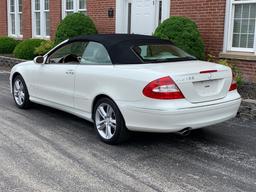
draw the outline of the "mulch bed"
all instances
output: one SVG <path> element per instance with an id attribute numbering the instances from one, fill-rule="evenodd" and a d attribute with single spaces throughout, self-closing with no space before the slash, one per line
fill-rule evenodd
<path id="1" fill-rule="evenodd" d="M 243 83 L 242 85 L 238 87 L 238 92 L 239 92 L 243 99 L 252 99 L 256 100 L 256 84 L 254 83 Z"/>

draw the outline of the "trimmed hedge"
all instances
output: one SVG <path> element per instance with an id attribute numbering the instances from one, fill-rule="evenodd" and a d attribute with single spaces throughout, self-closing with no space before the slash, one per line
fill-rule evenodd
<path id="1" fill-rule="evenodd" d="M 75 13 L 68 15 L 62 20 L 57 29 L 55 39 L 55 44 L 58 44 L 65 40 L 76 36 L 83 35 L 88 35 L 97 34 L 97 31 L 95 26 L 93 22 L 90 18 L 89 16 L 85 16 L 84 14 L 80 13 Z"/>
<path id="2" fill-rule="evenodd" d="M 167 39 L 170 40 L 176 44 L 177 46 L 185 51 L 201 60 L 205 60 L 205 47 L 199 31 L 195 22 L 188 18 L 184 17 L 177 16 L 173 16 L 163 22 L 156 30 L 154 34 L 156 36 L 163 39 Z"/>
<path id="3" fill-rule="evenodd" d="M 29 39 L 25 40 L 16 46 L 15 51 L 14 49 L 14 54 L 16 58 L 30 60 L 35 59 L 33 58 L 37 56 L 37 54 L 35 54 L 35 49 L 41 45 L 41 43 L 45 41 L 46 40 L 38 39 Z"/>
<path id="4" fill-rule="evenodd" d="M 44 55 L 51 50 L 54 46 L 54 42 L 49 40 L 41 42 L 40 46 L 36 48 L 34 53 L 36 54 L 34 55 L 39 55 L 43 56 Z"/>
<path id="5" fill-rule="evenodd" d="M 20 42 L 20 41 L 14 39 L 9 37 L 0 37 L 0 54 L 9 54 L 13 53 L 13 52 L 15 48 Z"/>

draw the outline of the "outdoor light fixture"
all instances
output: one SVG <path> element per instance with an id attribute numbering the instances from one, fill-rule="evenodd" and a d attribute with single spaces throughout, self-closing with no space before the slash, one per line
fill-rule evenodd
<path id="1" fill-rule="evenodd" d="M 113 8 L 109 8 L 108 11 L 108 16 L 109 18 L 113 18 L 114 16 L 114 9 Z"/>

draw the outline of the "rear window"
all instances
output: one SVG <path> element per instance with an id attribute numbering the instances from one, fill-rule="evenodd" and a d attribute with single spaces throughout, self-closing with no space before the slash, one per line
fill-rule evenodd
<path id="1" fill-rule="evenodd" d="M 142 45 L 134 47 L 133 46 L 133 51 L 145 62 L 162 62 L 181 61 L 191 60 L 195 60 L 197 59 L 193 56 L 187 53 L 174 45 L 170 44 L 150 44 L 148 45 Z"/>

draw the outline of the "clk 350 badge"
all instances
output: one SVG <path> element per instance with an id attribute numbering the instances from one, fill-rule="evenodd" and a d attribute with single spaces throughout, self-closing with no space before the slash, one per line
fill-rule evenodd
<path id="1" fill-rule="evenodd" d="M 181 82 L 187 81 L 191 81 L 195 80 L 195 77 L 193 76 L 185 76 L 187 77 L 183 77 L 179 79 Z"/>

